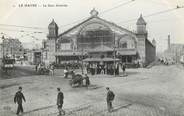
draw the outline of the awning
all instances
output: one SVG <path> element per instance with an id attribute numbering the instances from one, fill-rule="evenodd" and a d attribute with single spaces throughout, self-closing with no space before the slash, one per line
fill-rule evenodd
<path id="1" fill-rule="evenodd" d="M 114 49 L 104 45 L 99 45 L 101 46 L 99 46 L 95 47 L 97 48 L 91 49 L 87 52 L 112 52 L 113 50 Z"/>
<path id="2" fill-rule="evenodd" d="M 117 59 L 109 58 L 87 58 L 82 61 L 89 62 L 105 62 L 116 61 L 120 61 L 120 59 L 115 58 Z"/>
<path id="3" fill-rule="evenodd" d="M 117 54 L 120 55 L 125 55 L 123 56 L 130 55 L 136 55 L 137 53 L 137 51 L 135 50 L 124 50 L 122 51 L 117 51 Z"/>
<path id="4" fill-rule="evenodd" d="M 85 55 L 86 53 L 85 51 L 84 53 L 77 51 L 61 51 L 59 52 L 55 52 L 55 56 L 76 56 Z"/>

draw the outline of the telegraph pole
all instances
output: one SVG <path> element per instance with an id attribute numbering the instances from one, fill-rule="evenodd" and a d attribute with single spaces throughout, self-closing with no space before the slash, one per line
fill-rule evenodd
<path id="1" fill-rule="evenodd" d="M 83 67 L 83 53 L 84 55 L 83 51 L 84 53 L 83 49 L 84 49 L 83 37 L 81 37 L 82 39 L 82 43 L 81 48 L 82 46 L 82 52 L 81 59 L 82 67 L 81 65 L 82 74 L 84 74 Z"/>
<path id="2" fill-rule="evenodd" d="M 4 39 L 5 39 L 3 35 L 2 38 L 3 42 L 2 40 L 2 47 L 3 57 L 4 59 Z"/>
<path id="3" fill-rule="evenodd" d="M 82 59 L 81 57 L 82 63 L 82 68 L 81 66 L 82 70 L 82 74 L 84 74 L 84 73 L 83 69 L 84 71 L 83 66 L 83 46 L 82 48 Z"/>
<path id="4" fill-rule="evenodd" d="M 113 41 L 114 39 L 113 44 L 113 53 L 114 65 L 114 78 L 116 75 L 116 54 L 115 47 L 116 49 L 115 44 L 115 33 L 113 31 Z"/>

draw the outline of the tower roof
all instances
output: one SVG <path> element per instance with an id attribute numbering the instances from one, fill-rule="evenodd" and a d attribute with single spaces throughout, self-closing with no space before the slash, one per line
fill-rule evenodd
<path id="1" fill-rule="evenodd" d="M 136 24 L 139 25 L 146 25 L 147 24 L 145 20 L 143 19 L 142 14 L 141 14 L 139 18 L 140 19 L 138 19 Z"/>
<path id="2" fill-rule="evenodd" d="M 50 24 L 49 24 L 48 28 L 52 27 L 53 28 L 58 28 L 58 26 L 54 20 L 54 18 Z"/>
<path id="3" fill-rule="evenodd" d="M 156 42 L 155 38 L 153 38 L 152 42 Z"/>

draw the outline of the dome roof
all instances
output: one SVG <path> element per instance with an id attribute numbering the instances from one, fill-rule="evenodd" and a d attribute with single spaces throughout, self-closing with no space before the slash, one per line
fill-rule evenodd
<path id="1" fill-rule="evenodd" d="M 146 25 L 147 24 L 144 19 L 143 20 L 142 13 L 139 18 L 140 19 L 138 19 L 136 24 L 139 25 Z"/>
<path id="2" fill-rule="evenodd" d="M 58 26 L 54 20 L 54 18 L 50 24 L 49 24 L 48 28 L 58 28 Z"/>

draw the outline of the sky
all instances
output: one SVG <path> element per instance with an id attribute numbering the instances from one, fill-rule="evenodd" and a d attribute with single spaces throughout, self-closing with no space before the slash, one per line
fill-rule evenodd
<path id="1" fill-rule="evenodd" d="M 147 27 L 149 40 L 155 39 L 157 42 L 157 51 L 164 51 L 167 47 L 167 36 L 170 35 L 171 37 L 171 43 L 184 43 L 184 8 L 173 10 L 159 14 L 148 17 L 145 16 L 170 9 L 176 8 L 177 5 L 184 6 L 184 0 L 129 0 L 0 0 L 0 37 L 4 35 L 6 37 L 18 38 L 24 45 L 24 47 L 28 48 L 37 47 L 41 45 L 42 40 L 46 38 L 48 31 L 48 24 L 54 19 L 59 27 L 59 34 L 66 30 L 86 19 L 90 16 L 90 12 L 94 7 L 99 13 L 99 17 L 104 19 L 115 23 L 123 27 L 132 31 L 136 30 L 136 21 L 139 17 L 141 13 L 147 23 Z M 31 27 L 39 27 L 39 29 L 27 28 L 11 26 L 6 25 L 11 25 Z M 27 5 L 25 4 L 33 5 L 37 4 L 37 7 L 32 6 L 30 7 L 21 7 L 20 4 Z M 50 5 L 60 5 L 56 7 L 48 7 L 48 3 Z M 43 33 L 37 33 L 41 31 Z M 0 42 L 2 41 L 0 38 Z"/>

